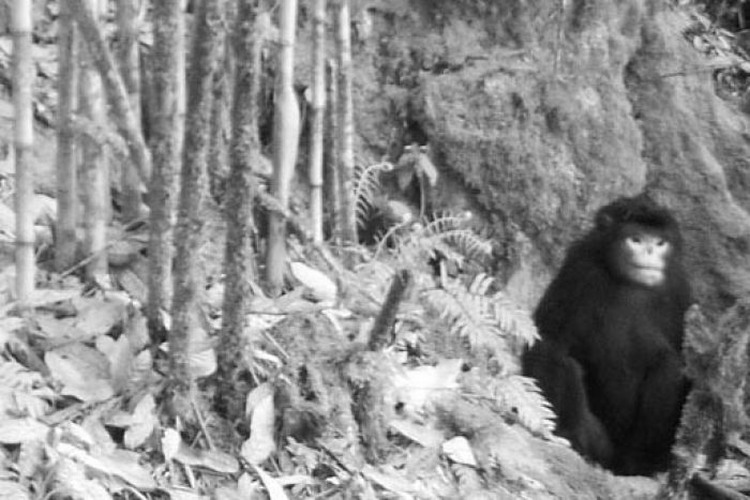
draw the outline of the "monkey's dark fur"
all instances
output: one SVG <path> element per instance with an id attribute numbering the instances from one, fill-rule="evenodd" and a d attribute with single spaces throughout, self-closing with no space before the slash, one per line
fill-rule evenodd
<path id="1" fill-rule="evenodd" d="M 557 434 L 568 439 L 576 450 L 619 474 L 649 474 L 667 468 L 676 428 L 688 387 L 683 371 L 682 347 L 684 314 L 690 302 L 690 288 L 681 264 L 682 242 L 677 223 L 669 212 L 642 196 L 621 198 L 597 212 L 595 228 L 570 248 L 561 269 L 540 301 L 534 316 L 542 339 L 525 354 L 523 360 L 524 374 L 536 378 L 558 416 Z M 628 225 L 652 231 L 671 245 L 663 282 L 655 287 L 633 282 L 616 269 L 613 259 L 620 259 L 617 249 Z"/>

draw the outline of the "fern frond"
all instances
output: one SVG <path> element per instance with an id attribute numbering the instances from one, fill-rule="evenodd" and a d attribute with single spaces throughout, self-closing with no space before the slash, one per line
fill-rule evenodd
<path id="1" fill-rule="evenodd" d="M 466 339 L 473 350 L 486 349 L 498 358 L 498 362 L 503 366 L 510 366 L 513 361 L 507 344 L 497 323 L 492 315 L 487 314 L 490 309 L 486 301 L 486 297 L 473 294 L 467 290 L 459 283 L 447 283 L 445 288 L 429 290 L 423 292 L 427 302 L 439 312 L 441 318 L 447 322 L 451 334 L 459 336 Z"/>
<path id="2" fill-rule="evenodd" d="M 518 415 L 519 422 L 532 432 L 551 439 L 556 423 L 556 416 L 551 405 L 543 395 L 535 380 L 531 378 L 518 375 L 512 375 L 493 380 L 490 387 L 495 401 L 501 411 L 506 412 L 513 412 Z"/>
<path id="3" fill-rule="evenodd" d="M 452 231 L 445 235 L 445 239 L 458 248 L 462 254 L 472 259 L 479 260 L 491 257 L 493 248 L 491 241 L 481 237 L 471 230 L 462 230 Z"/>
<path id="4" fill-rule="evenodd" d="M 356 224 L 359 229 L 365 229 L 367 222 L 371 217 L 372 207 L 370 203 L 363 198 L 357 198 L 355 204 L 355 218 Z"/>
<path id="5" fill-rule="evenodd" d="M 473 279 L 471 283 L 468 287 L 469 292 L 475 295 L 484 296 L 488 295 L 492 286 L 496 280 L 485 273 L 480 273 Z"/>
<path id="6" fill-rule="evenodd" d="M 474 279 L 467 290 L 475 296 L 484 297 L 482 304 L 487 308 L 484 312 L 485 316 L 489 318 L 497 324 L 502 336 L 510 336 L 520 340 L 526 345 L 533 344 L 539 337 L 536 326 L 528 310 L 521 307 L 502 290 L 493 292 L 491 291 L 497 280 L 493 277 L 481 272 Z"/>
<path id="7" fill-rule="evenodd" d="M 432 220 L 427 222 L 421 231 L 422 237 L 427 237 L 442 234 L 455 229 L 460 229 L 470 218 L 470 214 L 466 213 L 465 214 L 455 215 L 448 213 L 449 214 L 438 215 Z"/>
<path id="8" fill-rule="evenodd" d="M 374 198 L 380 186 L 380 182 L 379 177 L 381 173 L 393 170 L 393 165 L 389 162 L 386 161 L 365 167 L 357 166 L 355 170 L 355 213 L 358 226 L 361 227 L 365 224 L 370 212 Z"/>
<path id="9" fill-rule="evenodd" d="M 484 273 L 480 273 L 474 279 L 468 288 L 472 294 L 489 297 L 486 303 L 490 309 L 486 314 L 493 317 L 503 335 L 513 337 L 520 340 L 526 345 L 533 344 L 539 337 L 536 326 L 529 312 L 517 304 L 503 291 L 491 292 L 493 286 L 497 282 L 495 278 Z"/>
<path id="10" fill-rule="evenodd" d="M 427 263 L 429 260 L 438 256 L 443 259 L 456 263 L 459 265 L 463 264 L 465 256 L 451 246 L 439 235 L 434 235 L 430 237 L 421 236 L 422 232 L 418 230 L 404 235 L 394 231 L 392 235 L 401 262 L 405 264 L 418 262 Z"/>
<path id="11" fill-rule="evenodd" d="M 525 345 L 531 345 L 540 338 L 536 326 L 528 310 L 522 308 L 507 296 L 508 295 L 501 291 L 492 295 L 492 302 L 494 309 L 493 315 L 497 321 L 500 329 L 503 333 L 511 336 L 521 341 Z"/>
<path id="12" fill-rule="evenodd" d="M 446 214 L 438 216 L 430 221 L 424 221 L 423 226 L 404 238 L 402 242 L 403 245 L 418 245 L 429 257 L 434 256 L 436 250 L 440 251 L 446 258 L 460 264 L 467 258 L 478 260 L 489 258 L 492 254 L 492 241 L 478 235 L 473 229 L 466 227 L 466 223 L 471 217 L 469 213 L 458 215 Z"/>
<path id="13" fill-rule="evenodd" d="M 461 256 L 461 261 L 466 258 L 478 260 L 491 256 L 492 248 L 492 242 L 481 238 L 472 230 L 468 228 L 448 229 L 441 233 L 418 237 L 421 245 L 425 247 L 430 247 L 449 246 L 456 249 L 452 250 L 440 249 L 447 257 L 449 253 L 456 253 Z"/>
<path id="14" fill-rule="evenodd" d="M 515 357 L 510 346 L 515 338 L 526 344 L 532 344 L 538 337 L 537 329 L 528 312 L 517 306 L 503 291 L 491 292 L 496 280 L 485 274 L 478 274 L 467 288 L 459 281 L 444 282 L 444 288 L 425 290 L 424 295 L 427 302 L 439 312 L 441 318 L 448 324 L 451 334 L 465 338 L 473 350 L 485 349 L 495 357 L 502 372 L 516 365 Z"/>

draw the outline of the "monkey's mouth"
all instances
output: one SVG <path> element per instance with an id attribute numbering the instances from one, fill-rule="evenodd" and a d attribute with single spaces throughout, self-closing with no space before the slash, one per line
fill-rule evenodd
<path id="1" fill-rule="evenodd" d="M 664 269 L 660 266 L 647 266 L 637 265 L 633 267 L 633 279 L 638 282 L 648 287 L 659 286 L 664 280 Z"/>
<path id="2" fill-rule="evenodd" d="M 639 271 L 652 272 L 657 272 L 662 273 L 663 271 L 663 266 L 657 265 L 634 265 L 635 269 Z"/>

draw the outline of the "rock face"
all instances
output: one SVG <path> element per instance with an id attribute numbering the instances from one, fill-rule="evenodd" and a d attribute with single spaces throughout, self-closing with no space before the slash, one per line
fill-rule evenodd
<path id="1" fill-rule="evenodd" d="M 716 97 L 707 63 L 681 35 L 689 21 L 686 14 L 661 2 L 638 0 L 577 0 L 571 1 L 381 0 L 364 4 L 354 18 L 357 24 L 355 102 L 360 145 L 376 159 L 385 154 L 396 160 L 408 143 L 428 144 L 431 158 L 442 175 L 434 208 L 465 207 L 483 217 L 508 249 L 509 284 L 526 304 L 533 305 L 573 239 L 584 233 L 595 210 L 615 197 L 646 191 L 674 211 L 684 228 L 688 267 L 700 302 L 711 309 L 725 306 L 750 291 L 750 147 L 747 115 Z"/>

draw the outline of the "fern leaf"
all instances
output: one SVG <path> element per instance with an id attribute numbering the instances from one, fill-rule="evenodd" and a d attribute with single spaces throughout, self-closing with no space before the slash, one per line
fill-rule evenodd
<path id="1" fill-rule="evenodd" d="M 521 424 L 533 432 L 550 439 L 555 428 L 556 416 L 551 405 L 546 399 L 534 379 L 518 375 L 513 375 L 499 379 L 492 385 L 494 399 L 502 411 L 512 411 L 516 413 Z"/>
<path id="2" fill-rule="evenodd" d="M 494 283 L 495 279 L 485 273 L 479 273 L 473 280 L 468 289 L 470 293 L 481 296 L 487 295 L 491 287 Z"/>
<path id="3" fill-rule="evenodd" d="M 528 311 L 520 307 L 503 292 L 497 292 L 492 298 L 494 309 L 493 315 L 497 321 L 500 329 L 504 334 L 510 335 L 520 340 L 526 345 L 531 345 L 540 338 L 536 326 Z"/>
<path id="4" fill-rule="evenodd" d="M 433 220 L 427 222 L 422 230 L 422 234 L 427 237 L 445 233 L 454 229 L 460 229 L 466 222 L 470 218 L 469 214 L 454 215 L 452 214 L 444 214 L 435 217 Z"/>
<path id="5" fill-rule="evenodd" d="M 465 258 L 479 260 L 490 257 L 492 253 L 492 242 L 480 236 L 473 230 L 465 226 L 471 215 L 470 213 L 458 215 L 446 214 L 438 216 L 429 221 L 425 221 L 423 227 L 417 231 L 409 241 L 417 244 L 426 249 L 444 247 L 448 244 L 456 249 L 454 250 L 439 248 L 443 254 L 453 253 L 461 257 L 455 261 L 460 262 Z"/>
<path id="6" fill-rule="evenodd" d="M 446 259 L 457 263 L 462 264 L 467 257 L 472 258 L 479 257 L 483 254 L 475 248 L 475 244 L 472 240 L 477 239 L 476 235 L 469 229 L 449 229 L 444 232 L 432 235 L 424 235 L 420 232 L 415 235 L 413 242 L 417 244 L 430 256 L 434 256 L 436 252 L 441 252 Z"/>
<path id="7" fill-rule="evenodd" d="M 504 291 L 490 292 L 497 279 L 480 272 L 469 286 L 469 292 L 475 295 L 488 297 L 485 303 L 490 307 L 486 314 L 494 319 L 503 335 L 510 336 L 520 340 L 526 345 L 532 345 L 539 337 L 535 323 L 527 310 L 517 305 Z"/>
<path id="8" fill-rule="evenodd" d="M 357 167 L 355 174 L 355 213 L 357 224 L 361 227 L 364 225 L 370 213 L 375 195 L 380 186 L 379 177 L 381 173 L 389 171 L 393 169 L 393 165 L 385 161 L 365 167 Z"/>
<path id="9" fill-rule="evenodd" d="M 372 208 L 368 201 L 363 198 L 357 198 L 355 204 L 355 219 L 357 226 L 361 229 L 366 226 L 367 220 L 371 218 L 371 214 Z"/>
<path id="10" fill-rule="evenodd" d="M 454 245 L 461 253 L 467 257 L 478 260 L 492 256 L 492 242 L 477 235 L 474 231 L 467 228 L 450 230 L 445 232 L 440 235 L 441 239 Z"/>
<path id="11" fill-rule="evenodd" d="M 495 354 L 501 355 L 507 348 L 507 344 L 503 341 L 501 332 L 494 318 L 486 313 L 487 308 L 483 302 L 484 299 L 480 296 L 472 294 L 459 283 L 447 284 L 448 288 L 431 290 L 424 292 L 428 302 L 432 304 L 440 313 L 441 317 L 446 320 L 449 326 L 451 333 L 466 338 L 473 349 L 486 348 Z"/>

